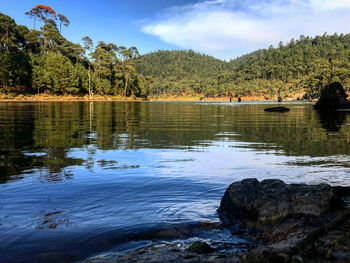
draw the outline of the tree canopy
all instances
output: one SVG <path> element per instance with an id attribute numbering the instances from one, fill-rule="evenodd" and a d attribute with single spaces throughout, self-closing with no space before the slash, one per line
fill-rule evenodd
<path id="1" fill-rule="evenodd" d="M 314 38 L 302 36 L 297 40 L 292 39 L 286 46 L 281 42 L 275 49 L 272 45 L 267 49 L 262 49 L 227 62 L 219 60 L 209 56 L 199 54 L 191 50 L 187 51 L 159 51 L 142 56 L 137 63 L 137 73 L 153 76 L 155 84 L 151 92 L 156 94 L 163 93 L 184 94 L 198 93 L 208 96 L 259 95 L 269 97 L 273 96 L 281 92 L 282 96 L 287 96 L 291 93 L 305 91 L 311 97 L 317 97 L 321 87 L 331 82 L 337 81 L 342 83 L 346 90 L 350 92 L 350 34 L 332 35 L 325 34 Z"/>
<path id="2" fill-rule="evenodd" d="M 71 23 L 65 15 L 57 14 L 50 6 L 37 5 L 25 14 L 43 23 L 39 31 L 35 29 L 31 30 L 24 26 L 17 25 L 13 19 L 4 14 L 0 13 L 0 92 L 32 93 L 67 94 L 83 95 L 87 93 L 91 96 L 95 94 L 106 95 L 119 95 L 139 97 L 146 97 L 148 92 L 149 79 L 135 72 L 134 61 L 139 55 L 137 48 L 133 47 L 128 48 L 111 43 L 100 41 L 94 46 L 93 41 L 87 36 L 82 39 L 82 45 L 70 42 L 61 35 L 62 25 L 67 26 Z M 60 24 L 56 24 L 57 16 Z"/>
<path id="3" fill-rule="evenodd" d="M 321 36 L 311 37 L 302 36 L 296 40 L 292 39 L 285 45 L 281 41 L 277 47 L 271 46 L 229 61 L 223 61 L 191 50 L 173 51 L 159 51 L 140 56 L 137 47 L 127 47 L 101 41 L 94 41 L 88 36 L 82 38 L 82 43 L 72 43 L 62 36 L 62 25 L 68 28 L 70 21 L 65 15 L 56 13 L 50 6 L 37 5 L 24 14 L 34 19 L 33 30 L 18 24 L 10 17 L 0 12 L 0 92 L 29 93 L 69 94 L 82 95 L 86 94 L 115 95 L 138 97 L 157 96 L 161 94 L 170 95 L 199 95 L 209 97 L 255 95 L 270 97 L 280 93 L 282 97 L 297 92 L 307 92 L 308 97 L 317 97 L 322 86 L 335 81 L 342 83 L 346 90 L 350 92 L 350 34 L 332 35 L 325 34 Z M 41 22 L 39 30 L 36 22 Z"/>

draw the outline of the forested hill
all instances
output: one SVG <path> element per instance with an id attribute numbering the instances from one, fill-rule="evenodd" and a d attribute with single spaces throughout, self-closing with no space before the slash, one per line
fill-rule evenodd
<path id="1" fill-rule="evenodd" d="M 125 97 L 147 97 L 151 95 L 198 95 L 208 97 L 244 95 L 257 95 L 267 97 L 272 97 L 279 93 L 283 98 L 304 91 L 316 98 L 321 87 L 335 81 L 342 83 L 346 90 L 350 92 L 350 34 L 339 34 L 310 37 L 301 36 L 298 40 L 291 40 L 286 46 L 282 42 L 277 46 L 259 50 L 228 62 L 191 51 L 159 51 L 140 56 L 136 47 L 126 47 L 102 41 L 94 42 L 87 36 L 81 39 L 81 43 L 73 43 L 63 37 L 61 32 L 69 29 L 69 19 L 46 5 L 37 5 L 24 14 L 33 21 L 33 30 L 18 24 L 9 16 L 0 12 L 0 94 L 33 94 L 88 95 L 115 95 Z"/>
<path id="2" fill-rule="evenodd" d="M 177 80 L 185 78 L 189 78 L 194 76 L 202 78 L 209 77 L 215 77 L 223 71 L 230 69 L 230 65 L 223 61 L 210 56 L 197 53 L 192 50 L 184 50 L 164 51 L 153 52 L 142 56 L 138 59 L 137 66 L 137 71 L 146 76 L 150 76 L 160 78 L 169 78 Z"/>
<path id="3" fill-rule="evenodd" d="M 271 46 L 267 49 L 259 50 L 228 62 L 218 60 L 209 56 L 201 55 L 191 51 L 160 51 L 141 56 L 137 63 L 137 69 L 139 73 L 152 76 L 155 80 L 153 88 L 154 92 L 163 92 L 175 94 L 190 93 L 200 93 L 207 96 L 257 95 L 272 96 L 280 92 L 282 96 L 301 91 L 306 91 L 312 96 L 317 96 L 320 87 L 335 80 L 341 82 L 348 91 L 350 90 L 350 34 L 332 35 L 325 34 L 314 38 L 302 36 L 297 40 L 292 39 L 286 46 L 282 42 L 275 48 Z"/>

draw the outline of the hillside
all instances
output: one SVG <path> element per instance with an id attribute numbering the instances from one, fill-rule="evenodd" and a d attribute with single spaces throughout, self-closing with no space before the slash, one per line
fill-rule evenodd
<path id="1" fill-rule="evenodd" d="M 161 78 L 170 78 L 178 80 L 195 76 L 200 78 L 211 77 L 216 77 L 221 72 L 229 69 L 230 68 L 229 64 L 225 62 L 210 56 L 197 53 L 192 50 L 184 50 L 164 51 L 162 50 L 141 56 L 137 64 L 137 71 L 143 74 L 143 75 Z"/>
<path id="2" fill-rule="evenodd" d="M 61 22 L 55 16 L 47 17 L 39 15 L 48 10 L 55 13 L 49 6 L 37 5 L 27 12 L 30 17 L 37 13 L 41 20 L 41 28 L 31 29 L 18 24 L 10 17 L 0 12 L 0 94 L 39 94 L 85 96 L 90 98 L 94 95 L 130 97 L 132 99 L 139 97 L 158 96 L 162 94 L 179 96 L 188 95 L 196 95 L 208 97 L 239 96 L 261 96 L 270 98 L 279 94 L 284 98 L 296 93 L 307 92 L 310 97 L 317 97 L 322 86 L 335 81 L 342 83 L 346 90 L 350 92 L 350 34 L 339 34 L 310 37 L 301 36 L 298 40 L 292 39 L 286 46 L 282 42 L 277 46 L 259 50 L 227 62 L 191 50 L 185 51 L 159 51 L 140 56 L 136 47 L 126 47 L 100 41 L 93 42 L 87 35 L 81 40 L 81 44 L 70 42 L 61 35 Z"/>
<path id="3" fill-rule="evenodd" d="M 337 81 L 341 82 L 348 91 L 350 90 L 350 34 L 332 35 L 325 34 L 314 38 L 302 36 L 297 40 L 292 39 L 286 46 L 282 42 L 275 48 L 271 46 L 267 49 L 262 49 L 227 62 L 219 60 L 209 56 L 201 55 L 192 51 L 160 51 L 141 56 L 137 63 L 137 70 L 140 74 L 152 76 L 154 80 L 151 90 L 151 94 L 168 93 L 180 95 L 184 93 L 189 94 L 198 93 L 208 96 L 259 95 L 270 97 L 280 93 L 285 97 L 292 93 L 303 91 L 307 91 L 310 96 L 317 97 L 320 87 L 330 82 Z"/>

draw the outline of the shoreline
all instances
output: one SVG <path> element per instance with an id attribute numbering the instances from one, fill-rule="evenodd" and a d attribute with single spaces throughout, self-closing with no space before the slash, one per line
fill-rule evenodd
<path id="1" fill-rule="evenodd" d="M 216 240 L 210 237 L 189 242 L 185 239 L 161 240 L 153 239 L 152 244 L 118 253 L 111 253 L 107 252 L 81 261 L 85 263 L 109 263 L 150 262 L 159 263 L 163 262 L 206 263 L 233 263 L 278 262 L 285 263 L 348 262 L 350 251 L 349 243 L 350 235 L 350 187 L 334 187 L 324 184 L 315 185 L 295 184 L 286 184 L 280 180 L 271 179 L 259 182 L 255 179 L 246 179 L 229 185 L 223 197 L 218 212 L 223 228 L 230 229 L 231 234 L 248 241 L 241 247 L 239 243 L 218 244 Z M 256 215 L 251 213 L 255 211 Z"/>
<path id="2" fill-rule="evenodd" d="M 147 101 L 152 102 L 156 101 L 163 102 L 161 101 L 188 102 L 193 101 L 204 102 L 208 101 L 223 102 L 238 102 L 238 97 L 208 97 L 204 98 L 203 96 L 164 96 L 144 98 L 138 98 L 118 96 L 103 96 L 95 95 L 91 100 L 88 96 L 52 95 L 45 94 L 35 95 L 25 95 L 21 94 L 17 95 L 12 95 L 0 94 L 0 102 L 90 102 L 107 101 L 128 102 Z M 242 96 L 241 98 L 242 102 L 247 101 L 260 101 L 277 102 L 278 98 L 276 96 L 269 98 L 265 96 Z M 299 99 L 303 96 L 300 94 L 293 94 L 283 100 L 284 102 L 293 101 L 303 101 Z"/>

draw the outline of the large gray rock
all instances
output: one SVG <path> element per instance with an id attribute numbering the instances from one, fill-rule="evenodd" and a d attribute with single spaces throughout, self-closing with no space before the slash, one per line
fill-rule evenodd
<path id="1" fill-rule="evenodd" d="M 330 112 L 334 111 L 338 109 L 349 109 L 350 107 L 350 103 L 347 99 L 347 95 L 344 90 L 343 86 L 338 82 L 336 82 L 328 85 L 322 88 L 320 96 L 320 98 L 316 104 L 315 105 L 315 109 L 319 111 L 326 112 Z"/>
<path id="2" fill-rule="evenodd" d="M 337 199 L 335 191 L 331 186 L 324 184 L 316 185 L 294 184 L 286 184 L 280 180 L 264 180 L 261 182 L 255 179 L 246 179 L 239 182 L 235 182 L 228 187 L 221 201 L 220 207 L 218 211 L 222 218 L 228 219 L 234 222 L 257 222 L 262 224 L 269 223 L 273 223 L 279 220 L 289 217 L 313 216 L 317 217 L 328 210 L 333 202 Z"/>

